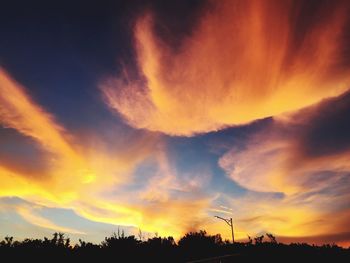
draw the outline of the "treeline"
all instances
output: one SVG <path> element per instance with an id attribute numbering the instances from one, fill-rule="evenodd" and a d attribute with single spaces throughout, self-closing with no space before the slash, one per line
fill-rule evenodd
<path id="1" fill-rule="evenodd" d="M 22 241 L 16 241 L 11 237 L 5 237 L 0 243 L 0 254 L 1 258 L 7 258 L 15 260 L 23 260 L 31 262 L 64 260 L 67 261 L 76 260 L 81 261 L 85 260 L 90 261 L 94 261 L 112 258 L 114 262 L 185 262 L 213 258 L 209 260 L 200 262 L 220 262 L 253 261 L 261 260 L 268 261 L 313 260 L 329 260 L 332 262 L 350 262 L 350 250 L 342 248 L 334 244 L 330 245 L 316 246 L 303 243 L 293 243 L 288 245 L 277 242 L 276 238 L 272 234 L 268 234 L 251 239 L 249 236 L 249 242 L 237 242 L 233 244 L 228 241 L 224 241 L 219 234 L 215 235 L 209 235 L 204 231 L 186 233 L 177 243 L 172 237 L 155 237 L 145 240 L 141 240 L 132 235 L 127 237 L 123 232 L 118 232 L 107 238 L 99 244 L 95 244 L 81 240 L 80 239 L 78 244 L 72 245 L 69 238 L 64 233 L 54 233 L 52 238 L 36 239 L 26 239 Z"/>

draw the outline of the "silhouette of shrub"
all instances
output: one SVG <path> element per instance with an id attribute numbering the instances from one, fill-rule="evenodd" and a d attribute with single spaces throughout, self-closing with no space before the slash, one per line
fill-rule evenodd
<path id="1" fill-rule="evenodd" d="M 207 235 L 206 231 L 202 230 L 198 231 L 200 232 L 192 232 L 185 234 L 185 236 L 180 239 L 178 243 L 179 248 L 185 253 L 187 254 L 191 254 L 194 256 L 191 258 L 196 258 L 202 254 L 207 256 L 216 254 L 217 250 L 218 252 L 218 247 L 224 244 L 220 235 Z"/>
<path id="2" fill-rule="evenodd" d="M 262 244 L 264 237 L 264 235 L 262 235 L 254 238 L 256 246 L 257 245 Z"/>
<path id="3" fill-rule="evenodd" d="M 266 233 L 266 236 L 269 238 L 270 242 L 270 243 L 277 244 L 277 241 L 274 235 L 269 233 Z"/>
<path id="4" fill-rule="evenodd" d="M 163 238 L 157 236 L 144 241 L 138 239 L 133 236 L 126 236 L 123 232 L 113 233 L 110 237 L 106 237 L 104 241 L 99 245 L 84 241 L 80 239 L 78 243 L 71 247 L 69 238 L 63 233 L 54 233 L 52 238 L 36 239 L 25 239 L 21 241 L 14 240 L 12 236 L 6 236 L 0 243 L 0 255 L 4 258 L 10 258 L 13 262 L 39 261 L 96 261 L 104 259 L 115 258 L 117 262 L 185 262 L 193 260 L 226 255 L 234 255 L 235 261 L 241 262 L 245 261 L 249 262 L 261 260 L 265 259 L 272 262 L 291 261 L 303 260 L 312 262 L 317 261 L 344 262 L 350 262 L 350 250 L 342 248 L 334 244 L 326 244 L 321 246 L 311 245 L 304 243 L 294 243 L 287 245 L 282 243 L 278 243 L 274 235 L 267 233 L 268 242 L 263 242 L 264 235 L 258 236 L 253 239 L 248 236 L 249 241 L 244 243 L 237 242 L 233 244 L 223 241 L 220 235 L 209 235 L 203 230 L 196 232 L 191 232 L 184 235 L 177 244 L 172 237 Z M 232 262 L 223 260 L 222 262 Z"/>

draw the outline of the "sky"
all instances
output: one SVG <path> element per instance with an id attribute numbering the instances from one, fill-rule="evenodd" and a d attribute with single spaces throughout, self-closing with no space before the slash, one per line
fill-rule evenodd
<path id="1" fill-rule="evenodd" d="M 304 1 L 250 0 L 194 1 L 13 1 L 3 2 L 0 11 L 0 237 L 11 235 L 18 239 L 49 236 L 56 231 L 64 232 L 75 241 L 81 239 L 98 243 L 118 229 L 146 238 L 158 235 L 180 237 L 187 232 L 204 229 L 211 234 L 219 233 L 229 240 L 231 233 L 226 223 L 214 217 L 233 218 L 236 241 L 268 232 L 285 242 L 334 243 L 350 247 L 350 72 L 350 5 L 348 1 Z"/>

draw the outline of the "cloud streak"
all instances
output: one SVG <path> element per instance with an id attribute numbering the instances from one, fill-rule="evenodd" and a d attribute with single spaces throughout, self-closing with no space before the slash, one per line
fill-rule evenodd
<path id="1" fill-rule="evenodd" d="M 24 88 L 13 80 L 3 69 L 0 69 L 0 117 L 1 123 L 7 127 L 12 128 L 27 136 L 31 137 L 40 143 L 40 145 L 50 152 L 67 155 L 69 155 L 74 158 L 74 154 L 73 150 L 67 141 L 63 127 L 57 124 L 51 115 L 45 112 L 40 106 L 36 105 L 26 93 Z"/>
<path id="2" fill-rule="evenodd" d="M 77 214 L 93 221 L 118 225 L 139 227 L 146 231 L 163 233 L 176 236 L 182 234 L 192 223 L 192 217 L 189 210 L 198 215 L 205 210 L 206 198 L 194 195 L 190 199 L 186 197 L 170 198 L 170 192 L 175 189 L 179 191 L 186 191 L 186 183 L 179 184 L 175 175 L 170 173 L 172 169 L 169 164 L 159 136 L 147 133 L 139 136 L 118 149 L 112 151 L 106 148 L 104 143 L 99 143 L 98 138 L 90 138 L 93 146 L 81 143 L 41 107 L 32 100 L 23 87 L 12 79 L 3 69 L 0 73 L 0 122 L 8 128 L 13 129 L 36 142 L 36 146 L 42 148 L 44 157 L 43 162 L 48 162 L 47 167 L 44 171 L 37 170 L 38 174 L 34 177 L 5 165 L 0 166 L 0 197 L 6 197 L 17 196 L 37 206 L 65 208 L 73 209 Z M 58 225 L 32 211 L 28 206 L 20 206 L 16 208 L 17 213 L 30 223 L 48 229 L 67 232 L 75 234 L 82 234 L 78 231 Z M 145 178 L 134 176 L 134 171 L 138 165 L 145 162 L 151 162 L 159 170 L 152 175 L 147 185 Z M 122 188 L 136 184 L 135 180 L 139 180 L 142 187 L 134 190 L 135 197 L 130 200 L 130 192 L 124 192 Z M 183 219 L 180 223 L 177 219 L 181 215 Z M 159 147 L 153 148 L 158 143 Z"/>

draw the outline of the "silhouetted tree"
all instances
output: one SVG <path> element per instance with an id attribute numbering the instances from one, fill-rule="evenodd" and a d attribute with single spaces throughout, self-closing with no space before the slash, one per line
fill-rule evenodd
<path id="1" fill-rule="evenodd" d="M 222 238 L 219 234 L 211 236 L 212 235 L 207 235 L 206 231 L 202 230 L 198 231 L 200 232 L 192 232 L 185 234 L 185 236 L 180 239 L 178 243 L 179 248 L 185 253 L 194 255 L 190 259 L 198 258 L 201 254 L 206 256 L 213 255 L 217 252 L 219 246 L 223 244 Z"/>
<path id="2" fill-rule="evenodd" d="M 274 235 L 269 233 L 266 233 L 266 234 L 270 241 L 270 243 L 277 244 L 277 241 Z"/>
<path id="3" fill-rule="evenodd" d="M 302 243 L 293 243 L 289 245 L 278 243 L 274 235 L 267 233 L 268 242 L 263 242 L 264 235 L 258 236 L 254 238 L 255 244 L 249 235 L 248 237 L 249 241 L 245 243 L 235 243 L 223 242 L 220 235 L 209 235 L 203 230 L 196 232 L 191 232 L 184 235 L 177 244 L 172 237 L 163 238 L 156 236 L 147 240 L 139 240 L 133 236 L 126 236 L 122 230 L 117 233 L 113 233 L 110 237 L 106 237 L 104 241 L 99 245 L 81 240 L 72 247 L 70 244 L 70 239 L 62 233 L 54 233 L 52 238 L 36 239 L 26 239 L 19 241 L 9 236 L 0 241 L 0 255 L 4 258 L 10 258 L 13 262 L 42 261 L 60 261 L 64 262 L 69 261 L 98 261 L 107 258 L 114 258 L 120 262 L 185 262 L 193 260 L 226 255 L 233 255 L 237 262 L 248 262 L 266 259 L 271 262 L 280 262 L 287 259 L 290 261 L 311 261 L 350 262 L 350 250 L 342 248 L 334 244 L 328 244 L 319 246 Z M 232 262 L 228 261 L 223 260 L 223 262 Z"/>
<path id="4" fill-rule="evenodd" d="M 258 244 L 261 244 L 263 242 L 264 236 L 265 235 L 262 235 L 254 238 L 256 246 Z"/>
<path id="5" fill-rule="evenodd" d="M 247 245 L 252 245 L 253 241 L 251 237 L 248 235 L 248 240 Z"/>
<path id="6" fill-rule="evenodd" d="M 10 236 L 6 236 L 3 241 L 1 241 L 0 245 L 2 246 L 11 247 L 13 243 L 13 239 L 12 235 L 10 238 Z"/>

